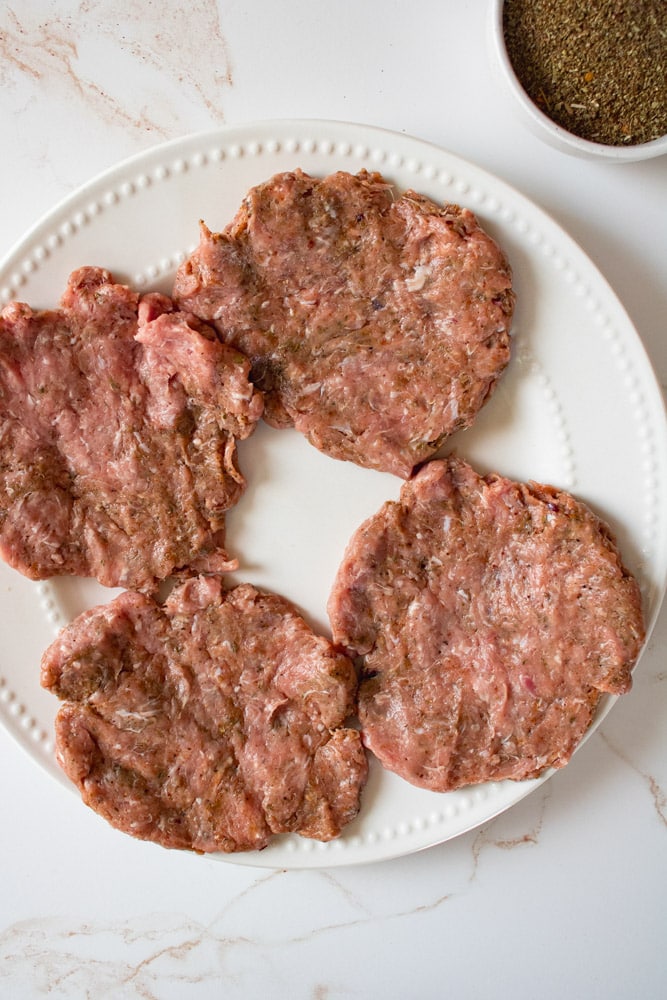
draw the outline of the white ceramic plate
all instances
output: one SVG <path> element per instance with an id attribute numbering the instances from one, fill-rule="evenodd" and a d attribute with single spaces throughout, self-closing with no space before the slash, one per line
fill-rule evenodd
<path id="1" fill-rule="evenodd" d="M 36 308 L 56 305 L 70 271 L 84 264 L 101 265 L 139 288 L 169 291 L 176 266 L 198 241 L 198 219 L 219 230 L 231 219 L 247 189 L 277 172 L 298 167 L 320 176 L 335 170 L 379 169 L 400 188 L 412 187 L 439 201 L 454 201 L 472 208 L 510 256 L 518 295 L 514 358 L 497 391 L 471 430 L 459 433 L 449 444 L 481 471 L 546 481 L 576 493 L 608 520 L 616 532 L 626 561 L 642 583 L 649 626 L 655 622 L 667 575 L 667 527 L 663 516 L 667 494 L 667 430 L 661 395 L 641 343 L 621 305 L 592 262 L 552 220 L 519 193 L 486 172 L 442 150 L 406 136 L 357 125 L 312 121 L 265 122 L 201 134 L 159 146 L 118 166 L 74 193 L 31 230 L 0 266 L 0 301 L 22 299 Z M 228 519 L 228 546 L 243 563 L 236 577 L 279 592 L 299 604 L 315 628 L 329 632 L 324 605 L 347 539 L 362 520 L 399 493 L 399 479 L 326 458 L 293 431 L 273 431 L 264 425 L 239 447 L 240 461 L 250 485 L 244 500 Z M 373 764 L 360 815 L 339 840 L 324 845 L 295 836 L 280 838 L 263 852 L 231 856 L 225 860 L 276 868 L 330 866 L 378 860 L 409 853 L 452 838 L 507 809 L 546 780 L 494 783 L 446 794 L 429 793 L 411 786 Z M 4 624 L 0 660 L 0 719 L 40 765 L 69 787 L 53 760 L 52 725 L 58 702 L 38 685 L 40 655 L 60 627 L 85 608 L 114 596 L 90 580 L 64 579 L 35 584 L 0 566 L 0 607 Z M 606 697 L 595 721 L 597 727 L 614 700 Z"/>

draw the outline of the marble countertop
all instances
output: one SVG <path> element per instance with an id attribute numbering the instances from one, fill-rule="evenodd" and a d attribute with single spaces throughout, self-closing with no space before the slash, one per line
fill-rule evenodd
<path id="1" fill-rule="evenodd" d="M 0 995 L 13 998 L 285 998 L 304 1000 L 356 997 L 557 998 L 657 998 L 667 991 L 665 936 L 667 880 L 667 610 L 663 608 L 628 697 L 621 700 L 570 765 L 502 816 L 440 846 L 390 862 L 322 870 L 265 870 L 167 851 L 119 835 L 58 785 L 0 728 L 2 822 L 0 826 Z M 102 170 L 159 142 L 208 128 L 269 119 L 312 118 L 368 123 L 428 140 L 483 167 L 521 191 L 553 216 L 591 257 L 626 306 L 665 390 L 667 370 L 667 158 L 618 166 L 574 159 L 542 144 L 516 120 L 508 97 L 494 76 L 486 36 L 488 5 L 482 0 L 421 0 L 408 9 L 394 0 L 340 3 L 198 0 L 185 4 L 112 0 L 14 0 L 0 11 L 1 256 L 57 201 Z"/>

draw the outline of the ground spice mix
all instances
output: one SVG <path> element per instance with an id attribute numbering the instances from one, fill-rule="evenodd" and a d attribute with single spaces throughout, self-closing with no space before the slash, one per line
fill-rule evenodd
<path id="1" fill-rule="evenodd" d="M 503 28 L 509 58 L 522 85 L 535 104 L 556 123 L 579 137 L 600 143 L 619 146 L 645 143 L 667 133 L 667 0 L 504 0 Z"/>

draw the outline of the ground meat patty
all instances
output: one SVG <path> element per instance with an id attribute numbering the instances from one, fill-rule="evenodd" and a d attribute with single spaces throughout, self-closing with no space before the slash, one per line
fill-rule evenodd
<path id="1" fill-rule="evenodd" d="M 354 707 L 357 678 L 352 663 L 325 639 L 315 635 L 288 601 L 245 585 L 224 592 L 219 577 L 198 577 L 183 583 L 161 607 L 144 595 L 126 592 L 107 605 L 85 612 L 64 630 L 42 659 L 42 684 L 64 700 L 56 721 L 57 758 L 67 775 L 80 788 L 84 801 L 116 827 L 132 835 L 169 847 L 228 852 L 264 848 L 273 834 L 291 831 L 324 841 L 334 838 L 356 814 L 368 766 L 358 732 L 341 726 Z"/>
<path id="2" fill-rule="evenodd" d="M 453 457 L 425 465 L 403 488 L 399 502 L 388 503 L 361 527 L 350 542 L 331 594 L 329 608 L 335 643 L 364 659 L 358 707 L 365 743 L 388 768 L 419 786 L 442 792 L 486 780 L 529 778 L 566 763 L 589 726 L 601 692 L 624 693 L 631 687 L 631 672 L 644 636 L 639 586 L 624 568 L 610 531 L 583 503 L 549 486 L 515 483 L 494 474 L 481 479 L 463 460 Z"/>
<path id="3" fill-rule="evenodd" d="M 0 555 L 14 567 L 35 580 L 65 573 L 96 577 L 102 584 L 149 590 L 180 566 L 221 572 L 231 564 L 224 550 L 224 512 L 239 500 L 246 484 L 235 463 L 236 439 L 248 437 L 260 417 L 264 403 L 249 381 L 249 362 L 235 350 L 221 344 L 212 329 L 194 317 L 176 310 L 171 300 L 155 293 L 142 296 L 115 282 L 105 269 L 86 267 L 72 273 L 58 311 L 34 311 L 24 304 L 10 303 L 0 315 Z"/>
<path id="4" fill-rule="evenodd" d="M 510 357 L 509 329 L 514 303 L 509 265 L 496 243 L 482 231 L 472 212 L 450 204 L 443 207 L 409 190 L 400 198 L 379 174 L 338 172 L 319 181 L 297 170 L 277 175 L 249 192 L 235 219 L 221 234 L 213 234 L 202 224 L 200 246 L 178 270 L 173 293 L 181 304 L 215 325 L 224 340 L 238 347 L 253 360 L 252 377 L 266 395 L 266 421 L 278 427 L 294 425 L 317 447 L 333 457 L 407 477 L 415 465 L 433 454 L 447 436 L 469 424 L 488 397 Z"/>

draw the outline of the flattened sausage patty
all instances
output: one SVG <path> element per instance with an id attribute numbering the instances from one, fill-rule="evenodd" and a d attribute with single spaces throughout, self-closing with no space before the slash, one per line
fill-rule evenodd
<path id="1" fill-rule="evenodd" d="M 515 483 L 496 475 L 481 478 L 461 459 L 428 462 L 402 489 L 400 501 L 388 503 L 352 537 L 328 602 L 335 642 L 364 661 L 358 704 L 364 742 L 387 767 L 417 785 L 442 792 L 485 780 L 528 778 L 565 764 L 588 728 L 602 692 L 623 693 L 630 689 L 632 668 L 644 638 L 639 586 L 624 568 L 609 529 L 582 502 L 549 486 Z"/>
<path id="2" fill-rule="evenodd" d="M 176 310 L 171 300 L 155 293 L 141 296 L 114 281 L 106 270 L 86 266 L 71 275 L 59 309 L 38 312 L 19 302 L 8 305 L 0 315 L 0 555 L 12 566 L 33 579 L 66 574 L 95 577 L 103 584 L 153 591 L 157 582 L 182 567 L 221 572 L 231 564 L 224 550 L 224 512 L 238 501 L 246 485 L 235 461 L 236 440 L 249 436 L 260 417 L 264 402 L 248 380 L 250 366 L 244 356 L 219 342 L 213 330 L 194 317 Z"/>
<path id="3" fill-rule="evenodd" d="M 509 330 L 514 304 L 509 264 L 495 242 L 481 229 L 472 212 L 454 205 L 440 206 L 411 190 L 399 197 L 379 174 L 337 172 L 320 181 L 298 171 L 280 174 L 250 190 L 234 221 L 221 233 L 213 234 L 202 224 L 200 245 L 177 272 L 173 295 L 181 305 L 215 325 L 222 338 L 253 359 L 252 378 L 266 395 L 266 420 L 278 427 L 294 425 L 318 448 L 336 458 L 407 477 L 415 465 L 432 455 L 450 434 L 469 425 L 493 389 L 510 356 Z"/>
<path id="4" fill-rule="evenodd" d="M 324 841 L 334 838 L 357 813 L 368 766 L 358 732 L 342 726 L 353 709 L 357 683 L 353 664 L 325 639 L 315 635 L 288 601 L 245 584 L 225 592 L 218 577 L 199 577 L 180 585 L 162 607 L 142 594 L 125 592 L 111 603 L 86 612 L 64 629 L 42 659 L 42 684 L 65 701 L 56 719 L 56 756 L 67 775 L 79 788 L 85 802 L 121 831 L 170 847 L 229 852 L 263 848 L 274 834 L 292 831 Z"/>

